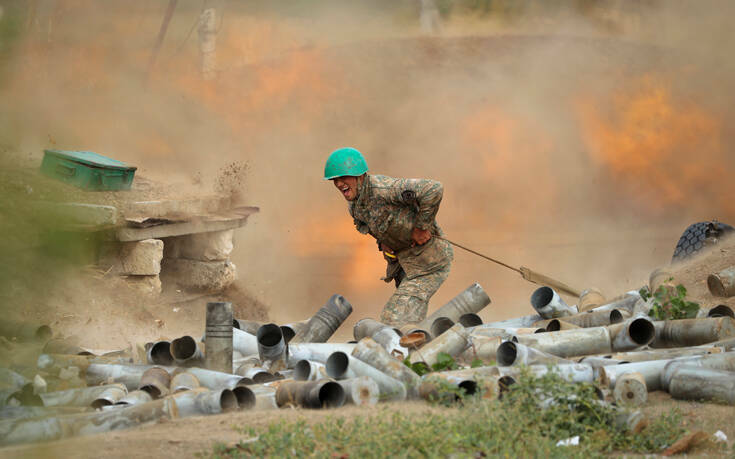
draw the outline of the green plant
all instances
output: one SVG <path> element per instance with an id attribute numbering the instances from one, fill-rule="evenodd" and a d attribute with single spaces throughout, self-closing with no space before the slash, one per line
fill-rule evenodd
<path id="1" fill-rule="evenodd" d="M 423 362 L 417 362 L 413 363 L 410 361 L 410 357 L 406 357 L 403 362 L 407 366 L 413 371 L 420 376 L 422 376 L 430 372 L 432 370 Z"/>
<path id="2" fill-rule="evenodd" d="M 419 362 L 411 363 L 409 358 L 404 359 L 403 363 L 420 376 L 422 376 L 433 371 L 437 371 L 454 370 L 458 369 L 458 365 L 452 356 L 441 351 L 437 356 L 437 362 L 429 366 L 423 362 Z"/>
<path id="3" fill-rule="evenodd" d="M 458 370 L 458 366 L 456 362 L 452 356 L 444 352 L 440 352 L 437 356 L 437 362 L 431 365 L 432 370 L 435 371 Z"/>
<path id="4" fill-rule="evenodd" d="M 696 317 L 700 307 L 698 303 L 686 300 L 687 290 L 682 284 L 679 284 L 672 289 L 670 285 L 662 285 L 652 294 L 647 287 L 642 288 L 639 292 L 642 298 L 646 301 L 652 300 L 652 306 L 649 312 L 649 316 L 658 320 L 683 319 Z M 674 280 L 671 277 L 669 281 Z"/>

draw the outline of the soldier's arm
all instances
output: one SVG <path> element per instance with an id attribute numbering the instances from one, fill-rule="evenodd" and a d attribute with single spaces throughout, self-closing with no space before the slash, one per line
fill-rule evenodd
<path id="1" fill-rule="evenodd" d="M 394 202 L 417 207 L 417 214 L 415 223 L 415 227 L 424 230 L 428 230 L 431 226 L 439 209 L 440 204 L 443 196 L 443 186 L 439 181 L 428 179 L 401 179 L 393 188 L 391 197 Z"/>

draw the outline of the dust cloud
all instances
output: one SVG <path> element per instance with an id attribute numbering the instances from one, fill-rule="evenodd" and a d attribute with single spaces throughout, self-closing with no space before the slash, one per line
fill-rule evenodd
<path id="1" fill-rule="evenodd" d="M 1 142 L 39 158 L 42 147 L 94 150 L 137 165 L 141 176 L 191 185 L 211 193 L 221 167 L 236 160 L 247 165 L 248 176 L 240 191 L 242 203 L 262 208 L 237 234 L 235 259 L 242 284 L 270 309 L 270 316 L 277 321 L 299 320 L 313 313 L 334 291 L 344 294 L 356 307 L 351 321 L 378 314 L 393 287 L 380 281 L 385 266 L 373 240 L 355 232 L 344 201 L 322 177 L 323 161 L 333 148 L 350 145 L 364 151 L 372 172 L 394 176 L 434 178 L 444 183 L 446 193 L 437 219 L 449 238 L 512 264 L 530 267 L 581 289 L 598 285 L 609 297 L 640 286 L 654 268 L 668 263 L 679 235 L 688 224 L 707 219 L 735 222 L 733 133 L 730 124 L 734 65 L 726 54 L 735 36 L 727 21 L 735 7 L 729 2 L 570 2 L 530 2 L 524 11 L 505 1 L 486 11 L 470 8 L 470 2 L 444 2 L 442 31 L 431 37 L 421 35 L 414 2 L 293 2 L 275 7 L 272 2 L 211 2 L 218 7 L 217 76 L 205 82 L 200 75 L 196 26 L 201 4 L 180 1 L 154 66 L 149 68 L 151 49 L 166 7 L 166 1 L 103 2 L 60 0 L 28 20 L 28 10 L 8 1 L 2 21 L 25 20 L 4 60 L 0 77 Z M 452 274 L 431 302 L 430 311 L 476 280 L 489 292 L 494 304 L 481 314 L 487 320 L 530 313 L 528 298 L 535 287 L 515 274 L 456 249 Z"/>

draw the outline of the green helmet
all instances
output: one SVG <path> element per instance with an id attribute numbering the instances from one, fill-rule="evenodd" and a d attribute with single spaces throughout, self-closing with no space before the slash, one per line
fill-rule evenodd
<path id="1" fill-rule="evenodd" d="M 324 174 L 324 179 L 329 180 L 343 176 L 360 176 L 364 174 L 368 171 L 368 166 L 362 154 L 356 148 L 346 147 L 335 150 L 331 153 L 326 162 Z"/>

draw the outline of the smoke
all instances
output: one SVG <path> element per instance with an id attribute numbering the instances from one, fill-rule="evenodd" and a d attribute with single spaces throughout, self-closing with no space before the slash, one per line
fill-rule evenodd
<path id="1" fill-rule="evenodd" d="M 3 141 L 38 158 L 43 146 L 95 150 L 139 166 L 139 175 L 169 182 L 205 184 L 203 192 L 212 191 L 219 168 L 233 161 L 246 162 L 249 173 L 240 193 L 243 203 L 262 208 L 237 235 L 235 259 L 243 284 L 271 309 L 271 317 L 282 322 L 308 317 L 335 292 L 343 293 L 355 306 L 355 318 L 377 316 L 393 287 L 380 281 L 385 264 L 373 240 L 355 232 L 343 199 L 321 178 L 323 163 L 330 150 L 350 144 L 364 151 L 372 172 L 394 176 L 435 178 L 445 183 L 445 196 L 437 219 L 449 238 L 515 265 L 525 265 L 580 288 L 599 286 L 610 296 L 641 285 L 651 270 L 668 262 L 679 234 L 691 222 L 714 218 L 735 222 L 730 175 L 735 164 L 730 151 L 735 139 L 729 125 L 734 67 L 725 54 L 734 38 L 723 11 L 734 9 L 728 2 L 685 4 L 678 2 L 601 3 L 575 8 L 535 4 L 527 10 L 474 10 L 461 1 L 444 14 L 441 36 L 421 38 L 415 5 L 404 2 L 359 3 L 325 2 L 318 7 L 274 6 L 267 2 L 220 2 L 216 79 L 201 80 L 195 27 L 200 5 L 179 5 L 151 74 L 146 64 L 167 2 L 66 2 L 37 16 L 18 38 L 3 72 L 0 93 Z M 535 287 L 512 273 L 456 249 L 452 275 L 432 301 L 432 310 L 476 280 L 486 288 L 494 302 L 484 317 L 499 318 L 529 313 L 528 298 Z"/>

